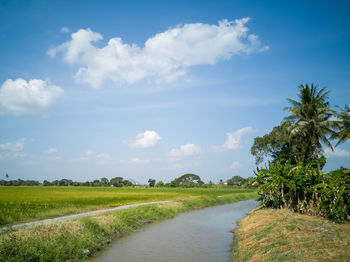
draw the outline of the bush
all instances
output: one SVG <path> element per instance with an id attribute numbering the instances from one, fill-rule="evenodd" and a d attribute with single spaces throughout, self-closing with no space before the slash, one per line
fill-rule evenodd
<path id="1" fill-rule="evenodd" d="M 297 212 L 315 215 L 320 215 L 333 220 L 341 221 L 350 218 L 349 202 L 350 194 L 350 170 L 345 169 L 332 172 L 328 174 L 317 169 L 315 163 L 302 164 L 296 165 L 285 164 L 283 165 L 278 162 L 270 163 L 268 168 L 257 170 L 255 179 L 251 182 L 259 185 L 259 193 L 263 206 L 277 208 L 288 208 Z"/>

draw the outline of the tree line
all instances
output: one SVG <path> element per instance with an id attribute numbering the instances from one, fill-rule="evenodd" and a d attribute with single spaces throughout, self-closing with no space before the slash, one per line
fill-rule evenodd
<path id="1" fill-rule="evenodd" d="M 51 182 L 46 180 L 42 183 L 36 180 L 23 180 L 19 179 L 15 180 L 0 180 L 0 186 L 65 186 L 76 186 L 99 187 L 128 187 L 137 186 L 136 184 L 122 177 L 115 177 L 109 180 L 108 178 L 104 177 L 103 178 L 94 180 L 93 181 L 79 182 L 68 179 L 55 180 Z M 185 174 L 167 183 L 162 182 L 164 181 L 158 181 L 156 184 L 156 180 L 151 178 L 148 181 L 148 187 L 180 187 L 184 188 L 203 187 L 207 188 L 217 186 L 244 186 L 242 185 L 250 186 L 246 183 L 254 178 L 245 178 L 238 176 L 234 176 L 225 183 L 221 179 L 218 185 L 216 185 L 210 181 L 207 184 L 203 182 L 199 176 L 194 174 Z M 6 178 L 10 177 L 6 173 Z"/>

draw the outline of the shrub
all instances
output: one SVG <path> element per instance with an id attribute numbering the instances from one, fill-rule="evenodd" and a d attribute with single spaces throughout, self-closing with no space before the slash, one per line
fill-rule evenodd
<path id="1" fill-rule="evenodd" d="M 312 163 L 295 165 L 287 164 L 282 164 L 278 162 L 269 163 L 267 168 L 259 169 L 255 172 L 256 176 L 252 183 L 259 183 L 259 193 L 263 206 L 277 208 L 288 208 L 294 211 L 314 215 L 320 215 L 337 221 L 349 219 L 350 178 L 349 173 L 350 170 L 340 170 L 336 172 L 325 173 L 317 169 L 316 164 Z"/>

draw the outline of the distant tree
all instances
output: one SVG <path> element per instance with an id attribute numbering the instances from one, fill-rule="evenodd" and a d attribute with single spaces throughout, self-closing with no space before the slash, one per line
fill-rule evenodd
<path id="1" fill-rule="evenodd" d="M 114 177 L 116 178 L 112 178 L 110 181 L 110 185 L 113 185 L 115 187 L 122 187 L 123 185 L 123 178 L 121 177 Z"/>
<path id="2" fill-rule="evenodd" d="M 247 182 L 248 180 L 242 177 L 238 176 L 236 176 L 232 177 L 233 178 L 227 180 L 227 185 L 233 186 L 234 185 L 240 186 Z"/>
<path id="3" fill-rule="evenodd" d="M 109 181 L 107 178 L 104 177 L 100 179 L 102 185 L 108 185 Z"/>
<path id="4" fill-rule="evenodd" d="M 131 181 L 127 180 L 123 180 L 123 182 L 122 182 L 124 186 L 128 187 L 133 185 Z"/>
<path id="5" fill-rule="evenodd" d="M 86 187 L 90 186 L 90 182 L 88 181 L 86 181 L 82 183 L 82 186 L 88 186 Z"/>
<path id="6" fill-rule="evenodd" d="M 49 181 L 45 180 L 44 179 L 43 186 L 51 186 L 52 185 Z"/>
<path id="7" fill-rule="evenodd" d="M 6 173 L 5 177 L 8 179 L 9 177 L 10 176 Z"/>
<path id="8" fill-rule="evenodd" d="M 101 181 L 97 179 L 93 181 L 92 186 L 97 187 L 101 186 L 103 184 L 100 182 Z"/>
<path id="9" fill-rule="evenodd" d="M 178 181 L 174 180 L 169 183 L 170 187 L 178 187 L 179 185 Z"/>
<path id="10" fill-rule="evenodd" d="M 155 179 L 151 179 L 151 177 L 148 181 L 150 187 L 154 187 L 155 186 L 156 180 Z"/>
<path id="11" fill-rule="evenodd" d="M 198 175 L 192 174 L 184 174 L 182 176 L 171 181 L 171 187 L 176 187 L 180 186 L 185 187 L 191 187 L 200 186 L 205 183 L 203 183 L 203 182 Z"/>
<path id="12" fill-rule="evenodd" d="M 158 181 L 157 186 L 158 187 L 163 187 L 164 186 L 164 182 L 162 181 Z"/>

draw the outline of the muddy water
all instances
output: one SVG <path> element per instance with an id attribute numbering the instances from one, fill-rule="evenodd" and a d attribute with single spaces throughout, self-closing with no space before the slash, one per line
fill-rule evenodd
<path id="1" fill-rule="evenodd" d="M 152 262 L 175 261 L 183 262 L 188 261 L 207 261 L 213 262 L 230 261 L 230 246 L 233 242 L 232 235 L 229 231 L 231 227 L 235 227 L 237 221 L 244 217 L 246 212 L 256 207 L 258 203 L 254 200 L 248 200 L 230 204 L 213 207 L 182 214 L 172 219 L 146 226 L 141 230 L 129 236 L 117 240 L 111 244 L 111 246 L 99 254 L 91 261 L 114 262 Z"/>

